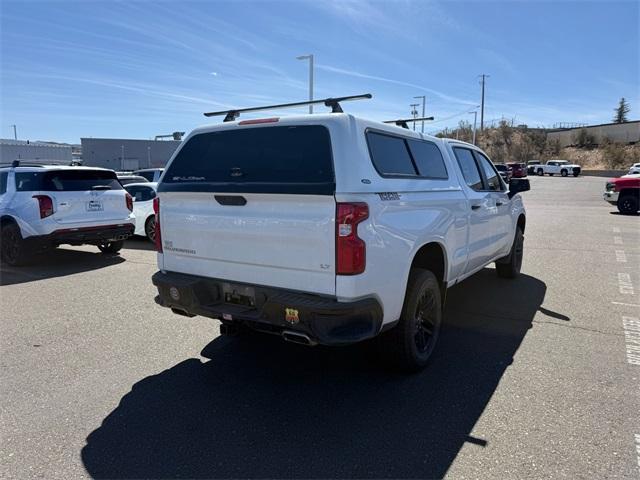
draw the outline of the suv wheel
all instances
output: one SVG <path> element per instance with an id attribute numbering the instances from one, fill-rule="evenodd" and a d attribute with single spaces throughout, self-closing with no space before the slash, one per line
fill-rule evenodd
<path id="1" fill-rule="evenodd" d="M 496 262 L 496 269 L 498 276 L 505 278 L 513 278 L 517 277 L 521 270 L 522 261 L 523 257 L 524 237 L 522 230 L 518 227 L 516 230 L 514 241 L 509 255 L 497 261 Z"/>
<path id="2" fill-rule="evenodd" d="M 145 226 L 145 232 L 148 239 L 153 243 L 155 243 L 155 215 L 151 215 L 146 221 Z"/>
<path id="3" fill-rule="evenodd" d="M 14 223 L 10 223 L 2 227 L 0 234 L 0 254 L 2 261 L 11 266 L 19 266 L 25 264 L 27 260 L 27 253 L 24 240 L 23 239 L 18 225 Z"/>
<path id="4" fill-rule="evenodd" d="M 561 176 L 563 177 L 567 177 L 568 175 L 568 171 L 566 169 L 562 169 L 561 172 Z"/>
<path id="5" fill-rule="evenodd" d="M 114 254 L 119 252 L 122 248 L 124 244 L 124 240 L 119 240 L 121 241 L 117 241 L 102 243 L 97 245 L 100 251 L 105 254 Z"/>
<path id="6" fill-rule="evenodd" d="M 542 170 L 541 168 L 537 170 L 537 175 L 539 176 L 543 176 L 544 174 L 543 168 Z"/>
<path id="7" fill-rule="evenodd" d="M 410 275 L 400 320 L 398 324 L 389 331 L 382 334 L 381 340 L 384 348 L 392 361 L 404 371 L 418 371 L 426 366 L 430 357 L 433 352 L 438 338 L 442 320 L 441 295 L 439 283 L 434 274 L 428 270 L 414 269 Z"/>
<path id="8" fill-rule="evenodd" d="M 639 207 L 638 196 L 631 194 L 625 194 L 619 198 L 617 203 L 617 207 L 620 213 L 625 214 L 634 214 L 638 211 Z"/>

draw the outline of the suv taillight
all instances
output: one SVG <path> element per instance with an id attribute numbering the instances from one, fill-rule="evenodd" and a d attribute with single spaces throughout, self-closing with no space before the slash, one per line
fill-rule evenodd
<path id="1" fill-rule="evenodd" d="M 343 275 L 354 275 L 364 272 L 366 264 L 366 246 L 364 241 L 357 236 L 357 225 L 368 217 L 369 213 L 368 205 L 365 203 L 337 203 L 336 214 L 336 274 Z"/>
<path id="2" fill-rule="evenodd" d="M 156 196 L 153 200 L 153 206 L 155 217 L 155 247 L 157 252 L 161 253 L 163 252 L 162 247 L 161 233 L 160 222 L 160 206 L 159 197 Z"/>
<path id="3" fill-rule="evenodd" d="M 54 211 L 52 198 L 46 195 L 36 195 L 32 196 L 38 200 L 40 218 L 43 219 L 49 216 L 53 215 Z"/>
<path id="4" fill-rule="evenodd" d="M 129 211 L 133 211 L 133 200 L 132 196 L 128 193 L 126 193 L 126 205 L 129 210 Z"/>

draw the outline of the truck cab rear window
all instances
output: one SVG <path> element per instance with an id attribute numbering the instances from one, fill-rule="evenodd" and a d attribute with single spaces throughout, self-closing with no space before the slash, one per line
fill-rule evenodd
<path id="1" fill-rule="evenodd" d="M 281 126 L 222 130 L 195 135 L 187 141 L 170 164 L 158 191 L 204 191 L 266 193 L 335 194 L 335 182 L 330 138 L 328 130 L 324 126 Z"/>

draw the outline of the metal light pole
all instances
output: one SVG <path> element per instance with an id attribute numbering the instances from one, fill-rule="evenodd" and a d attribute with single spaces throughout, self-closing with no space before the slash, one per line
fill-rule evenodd
<path id="1" fill-rule="evenodd" d="M 17 140 L 17 127 L 14 123 L 13 125 L 10 125 L 13 127 L 14 133 L 14 139 Z"/>
<path id="2" fill-rule="evenodd" d="M 477 115 L 477 111 L 468 112 L 474 114 L 474 120 L 473 135 L 473 139 L 472 141 L 473 145 L 476 145 L 476 127 Z"/>
<path id="3" fill-rule="evenodd" d="M 309 101 L 313 101 L 313 94 L 314 72 L 314 54 L 307 54 L 309 55 L 304 55 L 296 57 L 299 60 L 304 60 L 309 59 Z M 313 112 L 313 105 L 309 105 L 309 113 L 312 114 Z"/>
<path id="4" fill-rule="evenodd" d="M 422 95 L 423 96 L 414 96 L 413 98 L 419 99 L 420 97 L 422 100 L 422 118 L 426 117 L 425 116 L 425 110 L 426 96 Z M 421 129 L 421 133 L 424 133 L 424 119 L 422 122 Z"/>
<path id="5" fill-rule="evenodd" d="M 149 146 L 147 147 L 148 155 L 148 168 L 152 167 L 151 166 L 151 157 L 150 153 L 151 147 Z"/>
<path id="6" fill-rule="evenodd" d="M 416 109 L 416 107 L 420 104 L 410 104 L 411 108 L 412 108 L 411 113 L 414 119 L 417 117 L 418 113 L 418 112 Z M 413 125 L 413 129 L 415 132 L 415 124 L 416 122 L 414 120 Z"/>
<path id="7" fill-rule="evenodd" d="M 121 171 L 124 171 L 124 145 L 121 145 Z"/>

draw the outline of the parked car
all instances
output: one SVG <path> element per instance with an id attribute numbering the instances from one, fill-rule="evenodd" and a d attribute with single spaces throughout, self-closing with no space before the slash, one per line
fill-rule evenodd
<path id="1" fill-rule="evenodd" d="M 606 184 L 603 196 L 604 200 L 617 207 L 620 213 L 627 214 L 634 214 L 638 212 L 640 204 L 640 174 L 629 174 L 618 178 L 610 179 Z"/>
<path id="2" fill-rule="evenodd" d="M 117 178 L 123 187 L 124 186 L 131 183 L 138 183 L 149 182 L 146 178 L 141 176 L 128 174 L 123 174 L 125 175 L 118 175 Z"/>
<path id="3" fill-rule="evenodd" d="M 507 163 L 507 166 L 510 167 L 511 171 L 512 178 L 523 178 L 527 176 L 527 166 L 523 163 Z"/>
<path id="4" fill-rule="evenodd" d="M 190 133 L 170 159 L 154 200 L 159 271 L 152 276 L 158 290 L 157 303 L 183 316 L 201 315 L 222 320 L 222 333 L 238 332 L 239 325 L 282 336 L 284 340 L 309 345 L 347 345 L 380 335 L 390 362 L 412 371 L 424 367 L 432 353 L 439 333 L 446 290 L 495 261 L 499 276 L 513 278 L 520 272 L 526 219 L 520 192 L 530 189 L 528 179 L 512 180 L 509 191 L 487 155 L 473 144 L 433 137 L 402 128 L 341 113 L 305 115 L 234 122 L 237 113 L 230 112 L 222 124 L 201 127 Z"/>
<path id="5" fill-rule="evenodd" d="M 509 182 L 512 176 L 511 169 L 506 164 L 502 163 L 493 164 L 500 175 L 506 183 L 510 183 Z"/>
<path id="6" fill-rule="evenodd" d="M 141 176 L 145 178 L 150 182 L 158 182 L 161 176 L 164 171 L 164 168 L 150 168 L 148 169 L 141 169 L 133 172 L 133 175 Z"/>
<path id="7" fill-rule="evenodd" d="M 630 168 L 628 172 L 628 174 L 640 174 L 640 163 L 634 163 Z"/>
<path id="8" fill-rule="evenodd" d="M 527 162 L 527 173 L 530 174 L 535 174 L 536 172 L 536 168 L 537 166 L 542 164 L 543 163 L 539 160 L 531 160 Z"/>
<path id="9" fill-rule="evenodd" d="M 135 216 L 135 235 L 146 236 L 151 242 L 155 242 L 155 217 L 153 207 L 153 200 L 156 196 L 156 191 L 157 183 L 153 182 L 147 182 L 143 183 L 135 183 L 127 184 L 124 188 L 133 197 L 133 212 Z"/>
<path id="10" fill-rule="evenodd" d="M 89 244 L 95 245 L 104 253 L 116 253 L 122 248 L 124 239 L 133 234 L 134 227 L 133 204 L 131 196 L 122 188 L 113 171 L 99 168 L 50 166 L 32 167 L 16 167 L 0 168 L 0 250 L 2 261 L 10 265 L 20 265 L 29 261 L 33 254 L 64 244 L 78 245 Z"/>
<path id="11" fill-rule="evenodd" d="M 536 174 L 540 176 L 547 174 L 551 176 L 555 174 L 559 174 L 564 177 L 566 177 L 570 174 L 575 177 L 579 176 L 581 169 L 580 165 L 573 164 L 565 160 L 550 160 L 544 165 L 539 165 L 535 167 Z"/>

